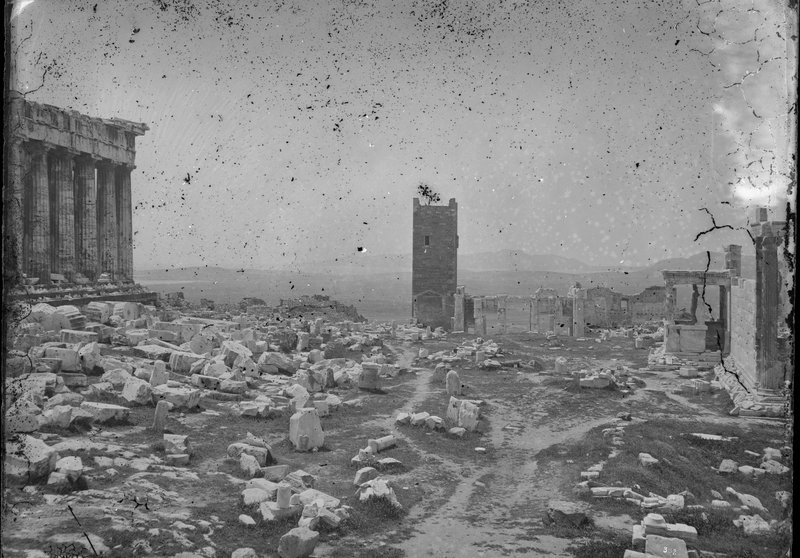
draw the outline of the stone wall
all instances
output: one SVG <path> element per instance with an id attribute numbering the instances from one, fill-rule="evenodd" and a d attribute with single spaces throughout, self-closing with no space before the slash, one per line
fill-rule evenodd
<path id="1" fill-rule="evenodd" d="M 732 280 L 730 298 L 730 327 L 731 349 L 730 354 L 733 358 L 742 380 L 748 388 L 752 387 L 756 381 L 756 308 L 756 281 L 739 278 Z"/>

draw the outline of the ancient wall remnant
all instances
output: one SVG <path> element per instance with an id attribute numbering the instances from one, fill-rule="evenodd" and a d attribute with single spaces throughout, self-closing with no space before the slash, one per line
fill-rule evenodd
<path id="1" fill-rule="evenodd" d="M 454 297 L 457 285 L 457 253 L 458 245 L 457 222 L 457 205 L 455 199 L 451 198 L 447 206 L 429 205 L 421 205 L 418 198 L 413 199 L 412 278 L 412 317 L 425 326 L 449 328 L 455 312 Z"/>
<path id="2" fill-rule="evenodd" d="M 18 92 L 10 91 L 9 184 L 12 206 L 9 212 L 11 236 L 17 258 L 18 271 L 38 280 L 38 285 L 48 285 L 52 281 L 80 282 L 83 278 L 96 281 L 103 272 L 116 281 L 133 281 L 133 245 L 131 175 L 135 159 L 135 138 L 149 130 L 145 124 L 118 119 L 100 119 L 48 105 L 27 101 Z"/>

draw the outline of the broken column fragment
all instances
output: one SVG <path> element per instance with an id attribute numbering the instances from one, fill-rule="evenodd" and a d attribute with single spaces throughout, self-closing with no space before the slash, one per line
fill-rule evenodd
<path id="1" fill-rule="evenodd" d="M 324 435 L 316 408 L 301 408 L 290 419 L 290 428 L 289 437 L 296 450 L 301 451 L 309 451 L 323 446 L 324 442 Z"/>

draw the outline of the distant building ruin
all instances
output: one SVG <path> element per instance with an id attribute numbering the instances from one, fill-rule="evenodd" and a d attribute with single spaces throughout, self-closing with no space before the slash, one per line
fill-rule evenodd
<path id="1" fill-rule="evenodd" d="M 100 119 L 48 105 L 28 101 L 13 90 L 10 94 L 9 185 L 11 206 L 8 212 L 18 271 L 45 287 L 53 283 L 97 282 L 100 278 L 117 282 L 133 282 L 133 243 L 131 177 L 135 159 L 135 138 L 148 130 L 147 125 L 114 118 Z"/>
<path id="2" fill-rule="evenodd" d="M 455 314 L 455 304 L 454 297 L 457 287 L 457 255 L 458 245 L 457 222 L 457 205 L 455 199 L 451 198 L 447 206 L 421 205 L 418 197 L 413 199 L 412 278 L 412 318 L 424 326 L 450 328 Z"/>

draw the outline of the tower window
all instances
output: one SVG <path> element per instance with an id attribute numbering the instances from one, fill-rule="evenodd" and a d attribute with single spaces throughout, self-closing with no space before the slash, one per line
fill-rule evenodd
<path id="1" fill-rule="evenodd" d="M 424 238 L 424 244 L 425 246 L 429 246 L 430 244 L 430 236 L 426 235 Z"/>

